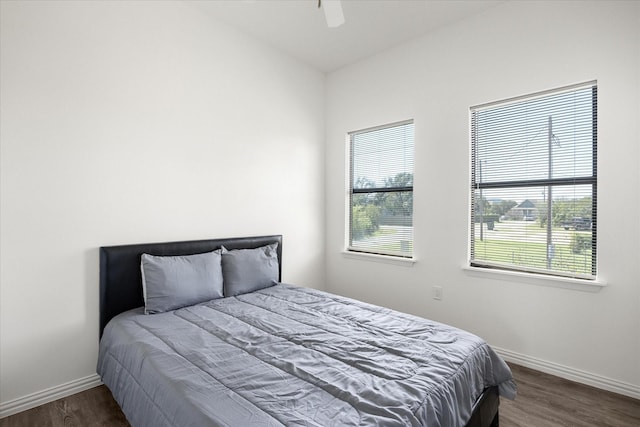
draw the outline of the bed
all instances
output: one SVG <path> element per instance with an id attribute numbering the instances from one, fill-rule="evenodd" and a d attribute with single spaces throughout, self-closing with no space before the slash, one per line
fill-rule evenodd
<path id="1" fill-rule="evenodd" d="M 481 427 L 498 426 L 499 397 L 515 398 L 516 389 L 509 368 L 481 338 L 450 326 L 321 291 L 281 283 L 282 261 L 282 235 L 100 247 L 100 344 L 97 370 L 132 426 L 375 426 Z M 155 289 L 155 269 L 160 268 L 169 281 L 182 276 L 174 274 L 186 259 L 195 265 L 209 265 L 203 277 L 222 278 L 223 286 L 210 295 L 210 285 L 205 292 L 177 301 L 167 298 L 167 288 Z"/>

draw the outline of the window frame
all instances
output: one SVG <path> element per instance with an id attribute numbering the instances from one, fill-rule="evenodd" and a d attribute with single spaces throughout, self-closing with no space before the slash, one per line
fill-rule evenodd
<path id="1" fill-rule="evenodd" d="M 415 123 L 413 118 L 404 120 L 349 132 L 348 131 L 346 140 L 347 144 L 347 154 L 348 158 L 347 167 L 346 230 L 345 254 L 352 257 L 364 256 L 374 260 L 388 261 L 394 263 L 414 262 L 414 256 L 413 245 L 414 239 L 413 212 L 413 204 L 414 184 L 412 179 L 410 185 L 391 187 L 354 188 L 354 136 L 386 129 L 408 125 L 412 125 L 414 134 L 411 144 L 412 155 L 415 159 Z M 412 196 L 411 217 L 411 238 L 410 240 L 411 248 L 408 253 L 400 251 L 371 250 L 353 245 L 353 195 L 366 194 L 399 193 L 410 192 Z M 411 173 L 414 177 L 415 167 L 415 163 L 412 159 L 413 165 Z"/>
<path id="2" fill-rule="evenodd" d="M 498 273 L 515 274 L 521 276 L 539 276 L 558 279 L 563 281 L 574 280 L 584 283 L 598 283 L 597 218 L 598 171 L 597 164 L 598 120 L 598 85 L 596 80 L 544 91 L 499 101 L 492 102 L 470 107 L 470 195 L 469 256 L 466 268 L 491 271 Z M 539 268 L 528 266 L 521 267 L 516 264 L 474 259 L 474 254 L 476 235 L 476 214 L 475 210 L 477 191 L 482 195 L 482 190 L 512 189 L 538 187 L 551 189 L 570 185 L 574 186 L 583 185 L 591 185 L 591 274 L 575 273 L 551 269 L 549 260 L 546 268 Z M 544 179 L 523 179 L 482 182 L 482 165 L 477 153 L 477 125 L 476 112 L 507 106 L 527 101 L 532 101 L 584 89 L 591 89 L 591 176 L 551 177 Z M 553 226 L 548 223 L 546 227 L 550 234 Z M 482 236 L 483 224 L 481 219 L 480 228 L 480 236 Z M 546 211 L 549 219 L 550 211 Z"/>

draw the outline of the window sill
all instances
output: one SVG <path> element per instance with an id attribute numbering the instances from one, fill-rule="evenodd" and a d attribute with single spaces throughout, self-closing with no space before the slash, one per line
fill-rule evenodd
<path id="1" fill-rule="evenodd" d="M 408 266 L 412 266 L 416 262 L 416 258 L 406 258 L 398 257 L 387 255 L 381 255 L 350 251 L 346 250 L 342 252 L 343 257 L 351 259 L 354 259 L 372 262 L 378 262 L 396 265 Z"/>
<path id="2" fill-rule="evenodd" d="M 498 279 L 496 280 L 514 281 L 522 283 L 582 291 L 595 293 L 607 286 L 607 283 L 600 280 L 590 280 L 562 277 L 556 277 L 539 274 L 509 271 L 485 268 L 473 267 L 467 265 L 462 268 L 466 274 L 476 277 Z"/>

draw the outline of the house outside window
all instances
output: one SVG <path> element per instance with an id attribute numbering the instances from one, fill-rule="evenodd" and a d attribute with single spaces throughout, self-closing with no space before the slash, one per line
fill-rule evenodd
<path id="1" fill-rule="evenodd" d="M 592 280 L 597 276 L 597 85 L 592 82 L 501 102 L 471 107 L 471 189 L 470 266 L 564 276 Z"/>
<path id="2" fill-rule="evenodd" d="M 413 253 L 413 183 L 414 161 L 414 127 L 413 120 L 366 129 L 349 133 L 350 168 L 349 199 L 348 204 L 349 208 L 348 251 L 411 258 Z"/>

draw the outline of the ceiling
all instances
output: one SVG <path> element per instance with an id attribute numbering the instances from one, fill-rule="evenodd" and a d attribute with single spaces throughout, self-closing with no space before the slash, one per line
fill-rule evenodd
<path id="1" fill-rule="evenodd" d="M 324 72 L 329 72 L 439 28 L 482 12 L 501 3 L 506 0 L 341 0 L 346 24 L 336 28 L 327 28 L 323 11 L 318 9 L 318 0 L 212 0 L 206 1 L 188 1 L 195 7 L 219 20 L 259 39 L 313 67 Z"/>

